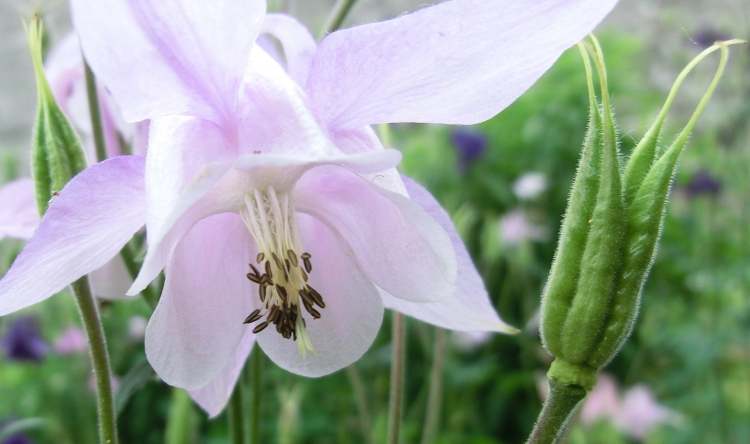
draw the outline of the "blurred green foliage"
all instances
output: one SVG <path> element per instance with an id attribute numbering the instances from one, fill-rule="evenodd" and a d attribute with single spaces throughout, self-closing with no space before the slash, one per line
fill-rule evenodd
<path id="1" fill-rule="evenodd" d="M 541 406 L 537 383 L 549 361 L 540 346 L 534 321 L 586 125 L 587 101 L 582 66 L 575 51 L 569 51 L 537 85 L 499 116 L 474 129 L 487 137 L 489 147 L 467 170 L 459 170 L 449 127 L 402 125 L 394 128 L 395 145 L 404 151 L 403 171 L 428 187 L 453 216 L 504 319 L 525 330 L 518 336 L 495 336 L 476 346 L 460 346 L 458 340 L 450 341 L 444 372 L 444 397 L 438 444 L 522 443 Z M 701 126 L 686 153 L 672 195 L 662 246 L 644 295 L 642 312 L 632 339 L 608 369 L 623 386 L 646 383 L 662 403 L 684 417 L 680 423 L 653 430 L 647 443 L 750 443 L 750 259 L 748 180 L 750 165 L 747 122 L 750 96 L 747 92 L 745 119 L 724 119 L 724 126 Z M 373 347 L 353 369 L 319 379 L 307 379 L 286 373 L 264 360 L 261 442 L 318 443 L 384 442 L 390 354 L 390 329 L 387 321 Z M 148 315 L 148 306 L 141 299 L 104 305 L 103 315 L 110 342 L 114 371 L 120 380 L 120 429 L 123 443 L 227 443 L 228 432 L 224 416 L 212 421 L 157 379 L 145 364 L 142 339 L 130 337 L 130 318 Z M 0 361 L 0 420 L 40 419 L 28 424 L 27 434 L 38 443 L 95 444 L 96 435 L 94 406 L 87 355 L 58 356 L 52 353 L 40 364 Z M 646 80 L 647 55 L 638 40 L 622 35 L 610 35 L 603 38 L 615 103 L 622 117 L 645 124 L 654 115 L 664 95 Z M 411 319 L 408 323 L 407 377 L 403 443 L 419 443 L 426 405 L 434 329 Z M 63 294 L 30 310 L 42 320 L 43 334 L 51 343 L 66 327 L 79 324 L 71 297 Z M 500 217 L 518 208 L 546 233 L 544 237 L 510 244 L 499 233 Z M 600 422 L 590 427 L 575 424 L 569 436 L 574 444 L 630 442 L 612 423 Z M 529 171 L 544 173 L 548 189 L 534 199 L 521 200 L 513 193 L 513 182 Z M 721 181 L 720 194 L 688 198 L 684 188 L 698 170 L 707 170 Z M 21 244 L 3 240 L 0 266 L 6 268 Z M 364 432 L 360 408 L 366 407 L 372 428 Z M 16 174 L 13 161 L 2 171 L 6 180 Z M 628 153 L 636 138 L 625 135 L 623 150 Z M 362 384 L 364 399 L 355 399 L 356 384 Z M 13 319 L 0 318 L 0 335 Z"/>

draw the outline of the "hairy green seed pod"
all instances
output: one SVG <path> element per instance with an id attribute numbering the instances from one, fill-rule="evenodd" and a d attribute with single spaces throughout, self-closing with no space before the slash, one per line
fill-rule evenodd
<path id="1" fill-rule="evenodd" d="M 714 91 L 723 73 L 728 54 L 727 46 L 736 41 L 720 43 L 698 56 L 678 77 L 656 121 L 637 146 L 627 165 L 624 174 L 620 172 L 617 133 L 609 97 L 603 55 L 596 39 L 592 37 L 590 46 L 581 51 L 586 71 L 589 88 L 591 120 L 562 228 L 557 252 L 543 296 L 541 331 L 543 343 L 555 358 L 548 376 L 561 384 L 576 385 L 590 389 L 595 381 L 597 371 L 612 359 L 630 334 L 637 314 L 641 292 L 654 259 L 666 211 L 666 202 L 679 157 L 696 122 Z M 687 125 L 668 149 L 659 156 L 658 142 L 665 117 L 684 78 L 707 55 L 720 48 L 722 52 L 721 61 L 713 80 Z M 593 56 L 601 86 L 602 108 L 597 107 L 588 52 Z"/>
<path id="2" fill-rule="evenodd" d="M 562 355 L 562 327 L 573 300 L 580 276 L 579 267 L 584 254 L 589 228 L 589 222 L 594 211 L 599 183 L 601 124 L 601 119 L 595 97 L 590 61 L 586 52 L 580 47 L 586 71 L 589 89 L 589 126 L 584 140 L 582 152 L 572 188 L 559 239 L 556 253 L 542 299 L 541 336 L 545 346 L 554 356 Z"/>
<path id="3" fill-rule="evenodd" d="M 43 67 L 43 26 L 39 17 L 35 16 L 27 26 L 27 36 L 33 64 L 37 88 L 37 111 L 32 140 L 32 174 L 35 184 L 37 205 L 40 215 L 47 211 L 50 199 L 76 174 L 86 167 L 85 157 L 80 140 L 66 117 L 56 102 L 46 79 Z"/>
<path id="4" fill-rule="evenodd" d="M 671 145 L 646 172 L 645 176 L 637 185 L 634 195 L 627 208 L 628 217 L 626 254 L 622 270 L 618 275 L 617 291 L 614 299 L 610 318 L 600 338 L 597 350 L 589 357 L 588 366 L 599 368 L 607 364 L 617 353 L 629 336 L 636 318 L 642 290 L 654 260 L 666 213 L 667 198 L 675 175 L 679 158 L 687 143 L 689 136 L 722 77 L 728 58 L 728 49 L 726 44 L 720 44 L 705 51 L 687 66 L 676 82 L 672 92 L 676 91 L 687 73 L 706 56 L 717 49 L 721 49 L 721 60 L 712 81 L 686 126 Z M 639 155 L 638 147 L 644 150 L 652 149 L 644 144 L 639 144 L 633 156 Z M 665 110 L 671 105 L 672 93 L 665 104 Z"/>

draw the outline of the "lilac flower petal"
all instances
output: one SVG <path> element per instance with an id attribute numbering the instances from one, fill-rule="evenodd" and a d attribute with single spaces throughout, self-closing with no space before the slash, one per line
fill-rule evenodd
<path id="1" fill-rule="evenodd" d="M 304 85 L 307 79 L 312 61 L 316 48 L 316 43 L 313 37 L 304 25 L 292 17 L 284 14 L 267 14 L 262 24 L 261 33 L 273 36 L 278 40 L 283 49 L 286 62 L 287 73 L 300 85 Z"/>
<path id="2" fill-rule="evenodd" d="M 196 205 L 227 171 L 232 156 L 220 128 L 206 120 L 191 117 L 175 116 L 151 120 L 149 143 L 151 148 L 147 153 L 145 180 L 146 184 L 147 215 L 146 219 L 148 251 L 140 272 L 127 294 L 136 294 L 148 285 L 161 271 L 181 236 L 198 220 L 219 211 L 208 205 Z M 193 216 L 183 222 L 175 230 L 175 225 L 187 213 Z M 159 246 L 166 241 L 164 248 Z"/>
<path id="3" fill-rule="evenodd" d="M 256 256 L 251 251 L 253 243 L 239 217 L 232 214 L 221 214 L 209 217 L 196 224 L 179 243 L 165 271 L 166 279 L 161 298 L 146 330 L 145 345 L 149 362 L 160 377 L 169 384 L 192 390 L 204 387 L 215 379 L 234 355 L 247 328 L 242 322 L 252 310 L 252 287 L 245 275 L 250 258 Z"/>
<path id="4" fill-rule="evenodd" d="M 475 332 L 484 331 L 494 331 L 508 333 L 513 333 L 518 331 L 501 320 L 493 306 L 483 282 L 474 265 L 471 258 L 453 224 L 450 217 L 430 193 L 420 185 L 405 176 L 404 181 L 410 197 L 424 209 L 449 235 L 456 255 L 458 267 L 458 277 L 451 296 L 438 302 L 418 303 L 396 298 L 385 292 L 381 292 L 385 306 L 415 318 L 446 329 Z"/>
<path id="5" fill-rule="evenodd" d="M 511 103 L 532 85 L 555 61 L 563 51 L 586 36 L 615 5 L 616 0 L 452 0 L 389 21 L 356 27 L 333 33 L 323 40 L 315 56 L 307 86 L 312 103 L 322 120 L 337 128 L 357 128 L 369 124 L 399 122 L 422 122 L 474 124 L 492 117 Z"/>
<path id="6" fill-rule="evenodd" d="M 126 120 L 134 122 L 161 115 L 189 112 L 210 118 L 221 119 L 230 117 L 252 45 L 258 33 L 265 9 L 265 1 L 214 0 L 210 1 L 170 0 L 73 0 L 72 5 L 73 17 L 86 57 L 97 75 L 111 92 L 122 109 Z"/>
<path id="7" fill-rule="evenodd" d="M 373 343 L 382 322 L 383 307 L 376 289 L 362 273 L 351 259 L 353 253 L 328 226 L 305 215 L 299 215 L 298 220 L 301 238 L 306 250 L 311 252 L 314 270 L 310 275 L 311 283 L 323 296 L 326 306 L 321 312 L 321 319 L 312 319 L 306 316 L 307 331 L 314 350 L 305 354 L 301 354 L 296 343 L 285 339 L 270 327 L 258 335 L 258 343 L 271 360 L 284 369 L 303 376 L 318 377 L 331 373 L 347 366 L 359 359 Z"/>
<path id="8" fill-rule="evenodd" d="M 456 277 L 456 262 L 451 242 L 446 232 L 423 210 L 403 196 L 387 191 L 348 171 L 331 167 L 323 167 L 312 171 L 302 177 L 295 190 L 295 199 L 298 210 L 312 215 L 332 227 L 346 242 L 352 250 L 361 269 L 374 283 L 396 297 L 412 301 L 442 301 L 452 296 Z"/>
<path id="9" fill-rule="evenodd" d="M 23 178 L 7 184 L 0 188 L 0 239 L 7 237 L 22 239 L 30 239 L 38 224 L 39 220 L 34 191 L 34 184 L 31 179 Z"/>
<path id="10" fill-rule="evenodd" d="M 400 161 L 400 154 L 393 149 L 350 155 L 334 152 L 330 154 L 321 153 L 279 154 L 246 154 L 229 161 L 233 155 L 228 148 L 218 128 L 208 121 L 184 117 L 154 119 L 151 130 L 151 147 L 148 153 L 146 177 L 148 198 L 147 228 L 149 249 L 139 274 L 128 293 L 133 294 L 142 290 L 161 271 L 180 238 L 197 221 L 211 214 L 226 211 L 236 211 L 243 202 L 243 195 L 256 187 L 266 188 L 271 184 L 277 191 L 291 188 L 300 176 L 313 167 L 328 164 L 342 165 L 355 171 L 370 172 L 394 167 Z"/>
<path id="11" fill-rule="evenodd" d="M 250 328 L 247 328 L 245 334 L 235 352 L 234 356 L 220 373 L 207 385 L 199 389 L 189 391 L 190 396 L 202 409 L 206 411 L 211 418 L 218 416 L 224 409 L 230 398 L 244 366 L 255 342 L 255 337 Z"/>
<path id="12" fill-rule="evenodd" d="M 102 266 L 114 257 L 145 221 L 145 210 L 143 172 L 144 160 L 139 156 L 124 156 L 107 160 L 85 170 L 72 179 L 52 201 L 50 207 L 33 236 L 0 283 L 0 315 L 4 315 L 42 301 L 82 276 Z"/>

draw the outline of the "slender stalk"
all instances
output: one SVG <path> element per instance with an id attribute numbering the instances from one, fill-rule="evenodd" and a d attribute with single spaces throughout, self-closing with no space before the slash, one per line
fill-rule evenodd
<path id="1" fill-rule="evenodd" d="M 441 415 L 443 391 L 443 376 L 445 359 L 446 343 L 446 331 L 436 327 L 435 332 L 433 352 L 433 359 L 430 377 L 430 386 L 428 396 L 427 407 L 423 429 L 422 438 L 422 444 L 429 444 L 433 443 L 437 434 Z"/>
<path id="2" fill-rule="evenodd" d="M 118 440 L 113 391 L 109 356 L 105 337 L 97 303 L 92 293 L 88 278 L 84 276 L 72 284 L 72 287 L 86 334 L 88 338 L 90 355 L 96 381 L 97 395 L 97 408 L 100 440 L 100 444 L 117 444 Z"/>
<path id="3" fill-rule="evenodd" d="M 347 376 L 351 384 L 355 402 L 358 413 L 358 417 L 363 438 L 366 443 L 372 443 L 372 425 L 370 411 L 367 400 L 366 390 L 360 374 L 355 365 L 350 365 L 346 370 Z"/>
<path id="4" fill-rule="evenodd" d="M 262 382 L 263 356 L 257 345 L 251 354 L 251 361 L 250 384 L 252 396 L 252 405 L 250 415 L 249 434 L 250 440 L 250 444 L 256 444 L 260 442 L 260 420 L 262 404 Z"/>
<path id="5" fill-rule="evenodd" d="M 394 312 L 392 330 L 392 358 L 390 378 L 389 413 L 388 433 L 387 444 L 399 444 L 400 425 L 402 414 L 405 368 L 405 320 L 401 314 Z"/>
<path id="6" fill-rule="evenodd" d="M 97 161 L 100 162 L 107 158 L 107 154 L 106 145 L 104 137 L 104 133 L 101 121 L 101 113 L 97 90 L 96 81 L 93 72 L 88 64 L 84 59 L 84 66 L 86 87 L 90 118 L 94 140 Z"/>
<path id="7" fill-rule="evenodd" d="M 235 388 L 228 407 L 228 418 L 230 433 L 230 442 L 233 444 L 245 444 L 245 427 L 244 420 L 245 416 L 243 394 L 243 384 L 237 384 Z"/>
<path id="8" fill-rule="evenodd" d="M 565 433 L 566 428 L 578 404 L 583 400 L 586 395 L 586 391 L 583 387 L 558 383 L 553 380 L 549 380 L 549 394 L 546 400 L 532 432 L 526 444 L 551 444 L 560 443 Z"/>
<path id="9" fill-rule="evenodd" d="M 327 21 L 320 34 L 321 38 L 326 36 L 326 35 L 339 29 L 355 4 L 357 0 L 338 0 Z"/>

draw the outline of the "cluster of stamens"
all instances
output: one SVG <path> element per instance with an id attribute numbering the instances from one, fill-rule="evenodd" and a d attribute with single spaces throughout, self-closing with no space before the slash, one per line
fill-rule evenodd
<path id="1" fill-rule="evenodd" d="M 256 242 L 259 251 L 254 263 L 249 264 L 250 269 L 246 276 L 249 280 L 257 285 L 260 308 L 256 309 L 245 318 L 244 324 L 256 324 L 252 331 L 257 334 L 272 324 L 282 337 L 296 341 L 302 353 L 313 349 L 306 332 L 306 323 L 303 317 L 303 308 L 314 320 L 321 317 L 320 309 L 325 308 L 325 303 L 321 294 L 308 283 L 312 269 L 312 256 L 309 252 L 296 253 L 301 250 L 289 196 L 285 194 L 278 194 L 270 187 L 265 190 L 253 192 L 245 197 L 245 207 L 241 212 L 242 219 Z"/>
<path id="2" fill-rule="evenodd" d="M 261 309 L 255 309 L 243 322 L 247 324 L 252 324 L 264 318 L 252 331 L 258 334 L 271 324 L 275 325 L 277 332 L 287 339 L 297 340 L 297 325 L 306 326 L 299 307 L 299 302 L 314 319 L 319 319 L 322 314 L 314 307 L 325 308 L 325 303 L 321 294 L 307 283 L 309 274 L 312 270 L 311 255 L 305 251 L 299 258 L 293 250 L 287 250 L 286 257 L 282 259 L 275 253 L 271 253 L 270 259 L 262 252 L 258 254 L 256 261 L 260 269 L 253 264 L 249 264 L 251 270 L 246 277 L 252 282 L 258 285 L 258 296 L 262 305 L 267 311 L 262 314 Z M 297 289 L 297 298 L 291 297 L 288 288 L 291 282 L 290 275 L 295 272 L 300 274 L 305 284 L 302 288 Z M 274 269 L 281 272 L 282 279 L 274 280 Z"/>

